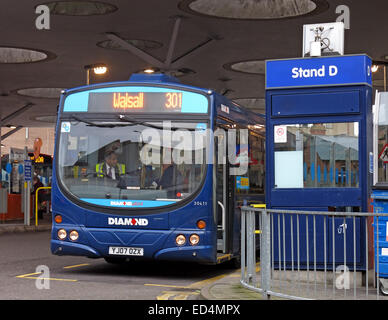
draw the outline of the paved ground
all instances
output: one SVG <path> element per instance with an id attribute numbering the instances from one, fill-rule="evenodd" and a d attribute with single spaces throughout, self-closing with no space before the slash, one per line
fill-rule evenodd
<path id="1" fill-rule="evenodd" d="M 59 257 L 51 254 L 49 245 L 50 235 L 49 231 L 42 232 L 4 233 L 0 235 L 0 299 L 113 299 L 146 300 L 152 299 L 167 300 L 171 299 L 182 300 L 199 299 L 202 288 L 232 272 L 231 268 L 225 265 L 217 266 L 207 266 L 192 264 L 159 262 L 155 263 L 136 263 L 124 265 L 111 265 L 100 259 L 95 260 L 81 257 Z M 49 290 L 38 288 L 49 282 Z M 45 274 L 47 265 L 49 273 Z"/>
<path id="2" fill-rule="evenodd" d="M 61 257 L 52 255 L 50 251 L 50 221 L 47 219 L 40 222 L 38 227 L 26 227 L 14 224 L 0 224 L 0 300 L 17 299 L 52 299 L 70 300 L 93 299 L 161 300 L 263 300 L 262 295 L 243 287 L 240 282 L 240 270 L 236 270 L 227 265 L 207 266 L 194 264 L 159 262 L 136 263 L 121 265 L 111 265 L 100 259 L 95 260 L 81 257 Z M 333 300 L 332 282 L 325 286 L 321 283 L 310 283 L 286 281 L 279 282 L 274 280 L 274 291 L 303 296 L 307 298 Z M 365 287 L 357 287 L 357 299 L 388 299 L 380 294 L 378 298 L 376 288 L 370 286 L 366 297 Z M 353 287 L 345 292 L 341 290 L 335 290 L 335 300 L 354 299 Z M 260 281 L 259 264 L 257 264 L 257 280 Z M 38 289 L 49 284 L 49 289 Z"/>
<path id="3" fill-rule="evenodd" d="M 310 282 L 303 280 L 299 281 L 294 279 L 298 277 L 295 272 L 293 281 L 290 274 L 287 280 L 278 280 L 278 275 L 274 275 L 275 279 L 272 282 L 272 291 L 279 293 L 286 294 L 290 296 L 300 297 L 305 299 L 318 300 L 388 300 L 388 296 L 384 296 L 381 294 L 377 294 L 377 290 L 373 284 L 373 279 L 369 283 L 368 292 L 365 286 L 361 286 L 358 282 L 355 290 L 351 279 L 347 290 L 340 288 L 333 287 L 333 282 L 329 280 L 325 283 L 320 281 L 314 282 L 312 272 L 310 272 Z M 240 281 L 241 275 L 241 270 L 237 270 L 209 284 L 201 290 L 201 296 L 207 300 L 263 300 L 263 294 L 248 289 L 241 285 Z M 260 286 L 260 280 L 259 263 L 257 263 L 257 282 Z M 289 300 L 289 299 L 273 296 L 272 295 L 271 300 Z M 335 274 L 336 277 L 343 275 Z"/>

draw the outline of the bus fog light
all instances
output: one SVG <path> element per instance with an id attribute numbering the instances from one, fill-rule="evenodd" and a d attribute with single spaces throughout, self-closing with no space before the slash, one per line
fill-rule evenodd
<path id="1" fill-rule="evenodd" d="M 191 245 L 197 245 L 199 243 L 200 239 L 200 237 L 196 234 L 192 234 L 189 239 Z"/>
<path id="2" fill-rule="evenodd" d="M 70 240 L 74 241 L 78 240 L 79 236 L 78 232 L 74 230 L 70 232 L 69 236 Z"/>
<path id="3" fill-rule="evenodd" d="M 176 238 L 176 244 L 179 246 L 183 246 L 186 242 L 186 237 L 183 235 L 178 235 Z"/>
<path id="4" fill-rule="evenodd" d="M 60 240 L 64 240 L 66 238 L 67 234 L 66 230 L 62 229 L 60 229 L 59 231 L 58 229 L 57 235 Z"/>

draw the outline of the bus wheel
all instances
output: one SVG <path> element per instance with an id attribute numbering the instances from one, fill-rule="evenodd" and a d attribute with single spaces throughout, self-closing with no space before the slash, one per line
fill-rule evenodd
<path id="1" fill-rule="evenodd" d="M 114 264 L 123 264 L 129 262 L 129 259 L 128 258 L 116 257 L 105 257 L 104 259 L 107 263 Z"/>
<path id="2" fill-rule="evenodd" d="M 229 262 L 229 264 L 232 268 L 237 269 L 241 268 L 241 258 L 240 256 L 238 257 L 232 258 Z"/>

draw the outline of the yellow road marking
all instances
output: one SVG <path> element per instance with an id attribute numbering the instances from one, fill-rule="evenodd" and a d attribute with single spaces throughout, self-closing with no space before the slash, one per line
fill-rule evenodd
<path id="1" fill-rule="evenodd" d="M 77 282 L 78 280 L 71 279 L 67 279 L 51 278 L 45 278 L 33 277 L 27 276 L 29 277 L 23 277 L 23 279 L 32 279 L 47 280 L 56 281 L 73 282 Z"/>
<path id="2" fill-rule="evenodd" d="M 34 277 L 34 276 L 42 274 L 42 272 L 35 272 L 37 273 L 33 273 L 16 276 L 16 278 L 28 279 L 32 279 L 37 280 L 35 279 L 44 280 L 60 281 L 71 282 L 76 282 L 79 280 L 69 279 L 64 279 L 54 278 L 50 278 Z"/>
<path id="3" fill-rule="evenodd" d="M 226 276 L 228 274 L 224 274 L 219 276 L 218 276 L 208 279 L 203 280 L 192 284 L 187 286 L 182 286 L 163 284 L 144 284 L 144 286 L 167 287 L 165 288 L 189 289 L 200 289 L 207 285 L 208 284 L 218 280 Z"/>
<path id="4" fill-rule="evenodd" d="M 207 279 L 194 283 L 188 286 L 187 287 L 187 288 L 192 289 L 201 289 L 205 286 L 211 283 L 223 278 L 227 276 L 229 274 L 223 274 L 221 275 Z"/>
<path id="5" fill-rule="evenodd" d="M 199 292 L 192 292 L 190 293 L 186 293 L 180 294 L 173 298 L 175 300 L 187 300 L 190 295 L 199 295 Z"/>
<path id="6" fill-rule="evenodd" d="M 176 291 L 163 291 L 162 294 L 163 295 L 157 296 L 157 300 L 168 300 L 171 298 L 174 300 L 187 300 L 190 295 L 199 295 L 199 292 L 197 291 L 188 292 Z"/>
<path id="7" fill-rule="evenodd" d="M 175 293 L 173 292 L 167 292 L 165 291 L 161 293 L 163 293 L 163 294 L 159 296 L 157 296 L 157 300 L 169 300 L 169 297 L 171 297 L 175 296 Z"/>
<path id="8" fill-rule="evenodd" d="M 233 274 L 229 275 L 229 277 L 236 278 L 242 277 L 241 276 L 241 269 L 237 269 L 239 270 L 236 270 Z M 260 270 L 260 262 L 257 262 L 256 265 L 256 272 L 259 272 Z"/>
<path id="9" fill-rule="evenodd" d="M 146 284 L 144 285 L 150 286 L 171 287 L 171 288 L 192 289 L 198 289 L 195 291 L 182 293 L 181 291 L 163 291 L 161 296 L 157 296 L 157 300 L 169 300 L 170 297 L 175 297 L 174 300 L 185 300 L 191 295 L 195 295 L 199 294 L 199 290 L 203 288 L 205 286 L 211 283 L 223 278 L 229 274 L 221 274 L 223 275 L 216 276 L 211 278 L 196 282 L 190 285 L 186 286 L 160 285 L 162 284 Z"/>
<path id="10" fill-rule="evenodd" d="M 91 264 L 85 263 L 83 264 L 81 264 L 69 266 L 62 267 L 65 269 L 77 268 L 78 267 L 87 266 Z"/>
<path id="11" fill-rule="evenodd" d="M 32 273 L 16 276 L 16 278 L 31 279 L 49 280 L 58 281 L 72 282 L 76 282 L 79 280 L 71 279 L 52 278 L 48 278 L 34 277 L 32 276 L 36 276 L 42 274 L 42 272 L 34 272 L 36 273 Z M 78 267 L 87 266 L 91 264 L 85 263 L 83 264 L 81 264 L 68 266 L 62 267 L 65 269 L 69 269 Z"/>
<path id="12" fill-rule="evenodd" d="M 163 287 L 172 288 L 185 289 L 189 288 L 186 286 L 178 286 L 174 285 L 160 284 L 144 284 L 144 286 L 148 286 Z"/>
<path id="13" fill-rule="evenodd" d="M 232 278 L 240 278 L 241 276 L 241 274 L 236 273 L 229 276 Z"/>
<path id="14" fill-rule="evenodd" d="M 16 276 L 16 278 L 25 278 L 33 275 L 37 275 L 43 273 L 41 272 L 36 272 L 38 273 L 33 273 L 27 274 Z"/>

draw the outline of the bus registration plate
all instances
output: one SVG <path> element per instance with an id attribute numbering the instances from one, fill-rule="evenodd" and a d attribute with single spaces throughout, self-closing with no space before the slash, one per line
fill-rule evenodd
<path id="1" fill-rule="evenodd" d="M 143 256 L 144 254 L 144 250 L 143 248 L 125 247 L 109 247 L 109 254 L 111 255 L 115 255 L 134 256 Z"/>

